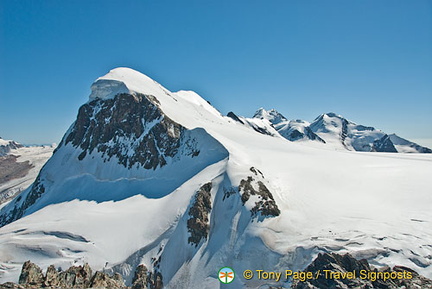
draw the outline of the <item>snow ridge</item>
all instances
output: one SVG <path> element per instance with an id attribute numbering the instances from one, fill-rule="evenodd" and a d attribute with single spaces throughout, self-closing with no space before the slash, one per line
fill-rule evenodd
<path id="1" fill-rule="evenodd" d="M 400 265 L 410 267 L 431 278 L 431 223 L 430 196 L 432 159 L 430 154 L 393 154 L 372 152 L 388 150 L 394 138 L 372 128 L 358 125 L 332 113 L 323 114 L 311 123 L 299 120 L 290 121 L 275 110 L 267 112 L 263 109 L 252 119 L 231 114 L 223 116 L 198 94 L 189 91 L 171 92 L 145 75 L 127 68 L 117 68 L 94 82 L 89 101 L 80 108 L 77 119 L 66 133 L 60 145 L 41 171 L 35 183 L 0 211 L 0 282 L 17 281 L 22 263 L 30 259 L 45 269 L 51 264 L 65 268 L 87 262 L 96 270 L 121 273 L 129 285 L 135 266 L 145 264 L 151 274 L 160 276 L 166 288 L 222 288 L 217 276 L 219 268 L 229 265 L 237 271 L 265 268 L 303 270 L 319 252 L 350 253 L 357 258 L 365 258 L 378 267 Z M 289 281 L 279 281 L 235 278 L 232 286 L 236 288 L 255 287 L 290 287 Z M 360 148 L 366 152 L 360 154 L 354 151 Z"/>

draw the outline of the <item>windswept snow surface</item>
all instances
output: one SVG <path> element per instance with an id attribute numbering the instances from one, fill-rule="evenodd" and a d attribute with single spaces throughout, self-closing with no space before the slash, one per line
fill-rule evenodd
<path id="1" fill-rule="evenodd" d="M 221 267 L 230 266 L 238 273 L 231 288 L 257 288 L 263 284 L 285 286 L 289 284 L 254 279 L 247 281 L 240 276 L 244 269 L 286 270 L 303 270 L 320 251 L 349 252 L 359 258 L 366 258 L 375 265 L 402 265 L 410 267 L 432 279 L 432 206 L 432 155 L 422 154 L 360 153 L 346 150 L 336 151 L 318 147 L 307 146 L 278 137 L 259 133 L 247 126 L 221 114 L 195 93 L 182 91 L 173 94 L 146 76 L 127 68 L 118 68 L 97 80 L 93 86 L 91 98 L 111 98 L 116 89 L 154 95 L 165 115 L 190 130 L 202 128 L 228 151 L 228 156 L 206 167 L 169 193 L 152 198 L 146 195 L 134 193 L 115 200 L 73 200 L 45 203 L 32 213 L 0 229 L 0 282 L 17 281 L 21 264 L 29 259 L 45 268 L 51 264 L 65 268 L 73 264 L 88 262 L 96 270 L 106 269 L 121 272 L 129 282 L 135 266 L 143 262 L 151 271 L 157 267 L 162 274 L 165 288 L 225 288 L 217 279 L 217 272 Z M 262 181 L 272 193 L 281 212 L 280 216 L 268 218 L 252 218 L 247 206 L 243 206 L 240 194 L 226 195 L 230 188 L 236 187 L 249 176 Z M 204 183 L 212 182 L 211 197 L 210 228 L 209 237 L 196 246 L 188 243 L 187 218 L 195 193 Z M 128 181 L 132 177 L 118 171 L 114 164 L 108 164 L 113 175 L 120 174 Z M 110 80 L 114 83 L 104 82 L 102 92 L 96 87 L 101 80 Z M 258 168 L 263 175 L 254 175 L 250 167 Z M 160 258 L 160 265 L 152 260 Z"/>

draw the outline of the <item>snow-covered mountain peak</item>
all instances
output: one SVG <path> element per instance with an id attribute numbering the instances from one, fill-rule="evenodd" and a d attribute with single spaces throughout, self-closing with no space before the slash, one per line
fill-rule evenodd
<path id="1" fill-rule="evenodd" d="M 274 126 L 275 125 L 288 120 L 283 116 L 283 115 L 276 110 L 274 109 L 272 109 L 268 111 L 261 107 L 255 113 L 253 117 L 253 118 L 266 119 L 271 122 Z"/>
<path id="2" fill-rule="evenodd" d="M 0 137 L 0 156 L 3 156 L 7 154 L 12 150 L 17 149 L 23 147 L 23 145 L 12 140 L 5 140 Z"/>
<path id="3" fill-rule="evenodd" d="M 97 98 L 102 99 L 108 99 L 113 98 L 120 93 L 127 93 L 131 94 L 134 92 L 141 93 L 147 95 L 159 96 L 169 94 L 171 92 L 149 77 L 144 74 L 129 68 L 120 67 L 111 70 L 105 75 L 99 78 L 92 84 L 91 88 L 92 92 L 88 99 L 92 100 Z"/>

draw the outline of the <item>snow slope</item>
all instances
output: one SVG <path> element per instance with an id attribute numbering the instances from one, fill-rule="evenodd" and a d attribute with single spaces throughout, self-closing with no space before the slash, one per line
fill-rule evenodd
<path id="1" fill-rule="evenodd" d="M 170 92 L 146 76 L 127 68 L 119 68 L 96 80 L 89 101 L 81 110 L 92 109 L 90 114 L 95 120 L 109 101 L 118 101 L 112 107 L 120 110 L 118 92 L 132 94 L 137 100 L 140 94 L 149 95 L 147 105 L 161 110 L 154 122 L 170 119 L 172 125 L 179 124 L 185 140 L 192 136 L 200 153 L 196 159 L 182 153 L 177 154 L 164 166 L 148 169 L 139 164 L 127 168 L 118 162 L 125 153 L 130 161 L 137 149 L 130 137 L 120 157 L 107 158 L 95 149 L 79 160 L 85 143 L 68 142 L 68 136 L 78 135 L 80 116 L 66 134 L 58 149 L 39 176 L 46 189 L 20 218 L 0 228 L 0 282 L 17 281 L 20 265 L 29 259 L 45 268 L 50 264 L 63 267 L 88 261 L 94 269 L 120 272 L 130 282 L 135 265 L 143 263 L 153 272 L 161 272 L 165 288 L 225 288 L 217 279 L 217 271 L 225 265 L 241 273 L 244 269 L 291 270 L 303 269 L 320 251 L 351 252 L 354 256 L 367 259 L 374 265 L 406 265 L 431 279 L 432 233 L 431 189 L 432 155 L 424 154 L 359 153 L 345 150 L 336 151 L 289 141 L 283 138 L 257 132 L 253 127 L 221 114 L 197 94 L 188 91 Z M 208 234 L 197 243 L 189 243 L 191 212 L 195 205 L 198 194 L 207 183 L 211 183 L 210 195 L 211 207 L 208 213 Z M 281 214 L 266 215 L 264 210 L 253 211 L 265 197 L 257 194 L 245 199 L 247 179 L 252 190 L 260 191 L 261 186 L 266 186 Z M 254 279 L 247 281 L 239 275 L 230 286 L 234 288 L 267 288 L 271 285 L 288 286 L 289 284 Z M 8 207 L 3 208 L 1 215 L 12 211 L 14 203 L 20 203 L 31 192 L 27 190 Z M 143 135 L 148 135 L 151 130 L 146 123 Z M 180 142 L 179 151 L 186 146 Z M 106 125 L 114 121 L 111 116 Z"/>

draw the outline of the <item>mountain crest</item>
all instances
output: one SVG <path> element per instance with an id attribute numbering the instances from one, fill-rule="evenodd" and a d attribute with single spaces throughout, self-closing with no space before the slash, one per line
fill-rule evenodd
<path id="1" fill-rule="evenodd" d="M 255 113 L 253 117 L 254 118 L 262 119 L 266 119 L 268 120 L 274 125 L 275 125 L 288 120 L 283 115 L 276 110 L 274 109 L 272 109 L 268 111 L 261 107 Z"/>
<path id="2" fill-rule="evenodd" d="M 92 92 L 89 97 L 90 100 L 97 99 L 108 99 L 113 98 L 118 94 L 124 93 L 131 94 L 135 92 L 143 94 L 156 96 L 161 94 L 169 94 L 169 91 L 161 85 L 146 75 L 132 69 L 123 67 L 119 67 L 111 70 L 105 75 L 99 78 L 92 84 L 91 89 Z"/>

